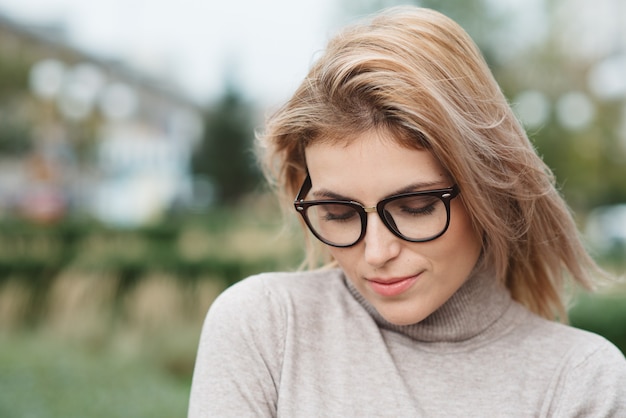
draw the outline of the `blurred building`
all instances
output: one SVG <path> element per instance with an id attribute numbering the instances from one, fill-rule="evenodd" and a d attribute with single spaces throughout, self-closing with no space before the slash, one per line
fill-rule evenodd
<path id="1" fill-rule="evenodd" d="M 131 226 L 144 224 L 177 206 L 189 205 L 193 199 L 190 155 L 202 136 L 202 108 L 164 81 L 151 79 L 116 62 L 76 49 L 63 40 L 62 29 L 28 27 L 0 16 L 0 214 L 16 214 L 44 222 L 50 222 L 65 216 L 85 214 L 114 225 Z"/>

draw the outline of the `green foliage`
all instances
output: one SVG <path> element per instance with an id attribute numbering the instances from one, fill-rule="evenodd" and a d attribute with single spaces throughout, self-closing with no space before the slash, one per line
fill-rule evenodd
<path id="1" fill-rule="evenodd" d="M 1 340 L 0 349 L 0 417 L 87 417 L 91 418 L 136 417 L 164 418 L 181 417 L 186 414 L 189 392 L 189 380 L 183 383 L 173 379 L 161 371 L 142 361 L 126 361 L 122 358 L 100 353 L 92 353 L 78 347 L 66 344 L 60 344 L 49 338 L 22 335 Z"/>
<path id="2" fill-rule="evenodd" d="M 254 118 L 252 109 L 244 100 L 240 93 L 233 88 L 228 88 L 222 98 L 205 114 L 205 128 L 203 142 L 194 156 L 193 167 L 195 173 L 205 175 L 214 182 L 217 189 L 217 199 L 223 203 L 234 203 L 257 186 L 260 179 L 260 172 L 256 166 L 253 151 L 254 128 L 253 123 Z"/>
<path id="3" fill-rule="evenodd" d="M 28 80 L 30 63 L 21 58 L 12 55 L 8 56 L 0 49 L 0 97 L 5 97 L 17 94 L 26 94 L 28 90 Z"/>
<path id="4" fill-rule="evenodd" d="M 29 64 L 19 57 L 7 56 L 7 52 L 0 48 L 0 155 L 22 156 L 32 148 L 32 137 L 27 119 L 28 115 L 23 109 L 29 97 L 28 82 Z"/>
<path id="5" fill-rule="evenodd" d="M 558 183 L 568 203 L 577 210 L 586 211 L 598 206 L 621 203 L 626 201 L 626 184 L 623 180 L 626 172 L 626 164 L 615 157 L 622 152 L 616 148 L 615 142 L 611 138 L 611 132 L 607 132 L 610 124 L 594 127 L 587 132 L 573 134 L 566 131 L 556 123 L 552 122 L 537 133 L 532 138 L 545 163 L 554 171 Z"/>
<path id="6" fill-rule="evenodd" d="M 290 240 L 279 239 L 280 224 L 273 206 L 261 210 L 263 200 L 257 197 L 255 209 L 216 208 L 200 216 L 172 219 L 136 230 L 111 229 L 97 223 L 76 220 L 45 226 L 14 220 L 0 221 L 0 392 L 0 416 L 87 417 L 162 417 L 185 416 L 191 378 L 202 320 L 210 303 L 224 287 L 249 275 L 264 271 L 293 268 L 302 254 Z M 17 314 L 25 316 L 21 320 L 7 313 L 19 299 L 27 301 Z M 29 297 L 23 298 L 25 288 Z"/>
<path id="7" fill-rule="evenodd" d="M 504 16 L 497 15 L 488 1 L 482 0 L 414 0 L 410 1 L 396 0 L 343 0 L 344 9 L 351 15 L 361 15 L 389 7 L 407 5 L 413 5 L 436 10 L 453 19 L 465 29 L 479 46 L 490 64 L 494 64 L 491 55 L 492 40 L 495 32 L 506 26 L 507 22 Z"/>
<path id="8" fill-rule="evenodd" d="M 620 125 L 623 117 L 620 103 L 615 101 L 599 101 L 588 95 L 590 101 L 595 108 L 595 118 L 590 125 L 578 130 L 567 130 L 556 117 L 556 108 L 559 99 L 569 92 L 587 92 L 587 74 L 593 62 L 576 62 L 564 52 L 548 42 L 513 59 L 494 73 L 506 95 L 515 107 L 515 99 L 518 94 L 525 91 L 538 91 L 544 94 L 551 108 L 543 125 L 527 131 L 539 154 L 555 174 L 558 185 L 569 204 L 577 211 L 584 213 L 597 206 L 626 202 L 626 184 L 623 180 L 626 169 L 626 152 L 618 135 Z"/>
<path id="9" fill-rule="evenodd" d="M 193 287 L 197 281 L 215 278 L 227 286 L 255 273 L 292 267 L 298 264 L 300 253 L 298 247 L 286 244 L 276 245 L 278 225 L 275 220 L 256 219 L 251 213 L 238 213 L 233 209 L 214 208 L 211 212 L 195 218 L 170 219 L 162 223 L 134 230 L 113 229 L 88 221 L 66 220 L 58 224 L 46 226 L 13 220 L 0 223 L 0 287 L 6 281 L 17 280 L 29 289 L 31 295 L 24 319 L 26 323 L 34 324 L 40 321 L 48 293 L 58 276 L 67 271 L 88 274 L 98 274 L 112 277 L 116 284 L 115 298 L 119 302 L 145 278 L 153 274 L 165 274 L 176 278 L 183 287 Z"/>
<path id="10" fill-rule="evenodd" d="M 30 130 L 26 125 L 3 113 L 0 113 L 0 155 L 22 156 L 32 149 L 32 142 Z"/>
<path id="11" fill-rule="evenodd" d="M 575 306 L 570 310 L 570 321 L 573 326 L 593 332 L 603 336 L 612 342 L 626 355 L 626 292 L 604 295 L 597 295 L 589 294 L 583 295 Z"/>

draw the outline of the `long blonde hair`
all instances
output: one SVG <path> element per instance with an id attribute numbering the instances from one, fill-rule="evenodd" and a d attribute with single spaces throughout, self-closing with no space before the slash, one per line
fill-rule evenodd
<path id="1" fill-rule="evenodd" d="M 483 235 L 483 262 L 491 266 L 510 291 L 513 298 L 545 318 L 567 320 L 562 291 L 567 276 L 585 287 L 591 287 L 591 273 L 599 270 L 582 245 L 569 209 L 556 189 L 553 175 L 537 154 L 511 109 L 476 45 L 458 24 L 438 12 L 414 7 L 401 7 L 387 10 L 367 22 L 348 28 L 331 40 L 325 52 L 317 61 L 290 100 L 268 120 L 265 131 L 259 138 L 266 175 L 290 205 L 306 173 L 304 149 L 315 141 L 344 141 L 370 129 L 388 129 L 403 146 L 429 149 L 463 191 L 460 195 L 477 231 Z"/>

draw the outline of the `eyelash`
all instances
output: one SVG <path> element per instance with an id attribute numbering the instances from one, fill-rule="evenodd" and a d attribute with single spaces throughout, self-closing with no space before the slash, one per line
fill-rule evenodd
<path id="1" fill-rule="evenodd" d="M 403 211 L 409 214 L 414 215 L 429 215 L 433 213 L 435 209 L 435 205 L 436 204 L 432 203 L 428 205 L 420 208 L 415 209 L 407 207 L 403 208 Z"/>
<path id="2" fill-rule="evenodd" d="M 327 211 L 323 218 L 324 222 L 325 221 L 347 222 L 348 221 L 356 215 L 356 212 L 352 211 L 353 212 L 349 212 L 347 211 L 344 215 L 340 215 L 338 216 L 332 215 L 330 211 Z"/>

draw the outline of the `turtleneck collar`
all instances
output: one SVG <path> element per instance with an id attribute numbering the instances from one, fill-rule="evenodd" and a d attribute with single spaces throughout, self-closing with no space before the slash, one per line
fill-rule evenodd
<path id="1" fill-rule="evenodd" d="M 406 335 L 416 340 L 428 342 L 458 342 L 468 340 L 480 334 L 500 318 L 513 301 L 507 289 L 496 280 L 494 274 L 485 272 L 472 274 L 468 279 L 447 302 L 425 319 L 418 323 L 409 325 L 395 325 L 385 320 L 376 310 L 358 291 L 346 277 L 344 279 L 352 295 L 371 315 L 380 327 Z"/>

